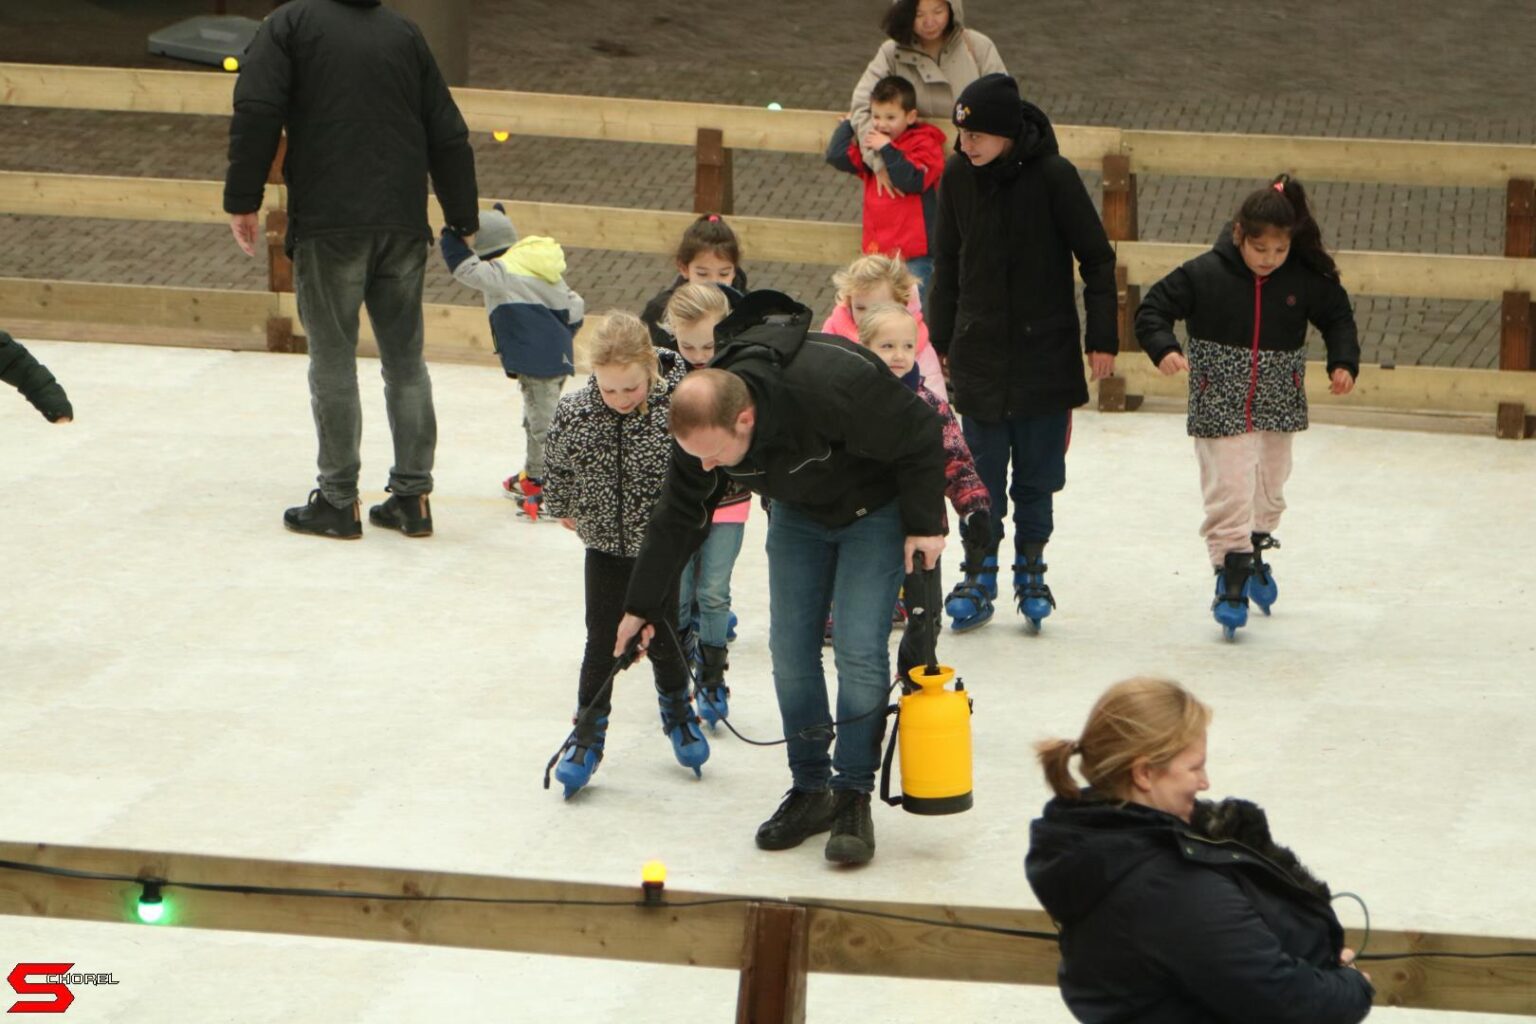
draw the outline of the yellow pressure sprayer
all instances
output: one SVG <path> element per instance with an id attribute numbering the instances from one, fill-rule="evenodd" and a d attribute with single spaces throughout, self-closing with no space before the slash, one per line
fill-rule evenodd
<path id="1" fill-rule="evenodd" d="M 903 693 L 893 710 L 895 718 L 882 765 L 881 797 L 884 802 L 915 814 L 936 815 L 959 813 L 973 807 L 972 777 L 971 698 L 952 668 L 937 664 L 937 616 L 942 605 L 937 569 L 923 569 L 908 576 L 904 590 L 908 605 L 908 622 L 898 655 L 898 667 L 903 683 Z M 900 753 L 900 796 L 890 796 L 891 768 L 898 745 Z"/>

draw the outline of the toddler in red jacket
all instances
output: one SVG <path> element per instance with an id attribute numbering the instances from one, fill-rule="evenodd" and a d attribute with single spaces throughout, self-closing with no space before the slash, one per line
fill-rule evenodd
<path id="1" fill-rule="evenodd" d="M 864 180 L 862 251 L 900 257 L 918 281 L 919 293 L 925 292 L 932 270 L 932 234 L 936 211 L 937 187 L 945 164 L 945 135 L 935 126 L 920 122 L 914 88 L 906 78 L 892 75 L 878 81 L 870 94 L 871 128 L 862 141 L 864 146 L 880 154 L 885 163 L 890 185 L 886 186 L 864 162 L 851 122 L 845 118 L 834 133 L 826 153 L 827 163 Z"/>

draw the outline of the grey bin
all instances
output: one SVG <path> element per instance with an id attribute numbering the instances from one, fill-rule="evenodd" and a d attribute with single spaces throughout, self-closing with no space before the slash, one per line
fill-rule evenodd
<path id="1" fill-rule="evenodd" d="M 206 15 L 194 17 L 155 32 L 148 37 L 148 53 L 218 67 L 229 57 L 241 58 L 258 29 L 261 22 L 246 17 Z"/>

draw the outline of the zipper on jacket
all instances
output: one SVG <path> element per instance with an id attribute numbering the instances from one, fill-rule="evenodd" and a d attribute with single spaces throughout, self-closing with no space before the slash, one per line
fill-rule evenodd
<path id="1" fill-rule="evenodd" d="M 1319 902 L 1325 902 L 1314 893 L 1305 888 L 1285 869 L 1268 857 L 1238 840 L 1232 839 L 1212 839 L 1187 830 L 1179 833 L 1182 839 L 1188 839 L 1208 846 L 1221 847 L 1234 847 L 1251 858 L 1253 862 L 1262 866 L 1294 889 L 1300 895 Z"/>
<path id="2" fill-rule="evenodd" d="M 624 524 L 624 504 L 623 429 L 624 425 L 622 417 L 616 420 L 617 479 L 616 484 L 616 519 L 619 544 L 619 553 L 621 557 L 626 556 L 626 550 Z"/>
<path id="3" fill-rule="evenodd" d="M 1268 278 L 1255 275 L 1254 314 L 1254 324 L 1252 337 L 1250 379 L 1245 408 L 1245 432 L 1253 432 L 1254 427 L 1253 409 L 1255 402 L 1259 378 L 1259 351 L 1261 327 L 1262 299 L 1262 288 Z"/>

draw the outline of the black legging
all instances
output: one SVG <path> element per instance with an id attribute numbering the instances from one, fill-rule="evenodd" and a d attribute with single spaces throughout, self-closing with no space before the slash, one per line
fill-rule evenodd
<path id="1" fill-rule="evenodd" d="M 588 713 L 579 716 L 578 732 L 594 727 L 597 720 L 607 716 L 611 703 L 611 689 L 599 705 L 587 708 L 616 662 L 613 654 L 619 621 L 624 613 L 624 599 L 636 560 L 587 548 L 585 561 L 586 645 L 580 673 L 578 702 Z M 675 640 L 679 584 L 674 580 L 662 605 L 663 621 L 654 623 L 656 635 L 647 652 L 653 671 L 657 693 L 686 698 L 691 675 Z"/>

